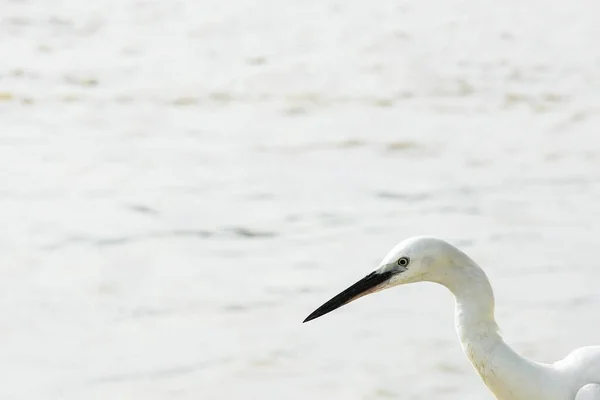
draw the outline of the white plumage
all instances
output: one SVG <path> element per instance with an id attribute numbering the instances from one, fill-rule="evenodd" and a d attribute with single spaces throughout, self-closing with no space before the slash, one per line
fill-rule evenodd
<path id="1" fill-rule="evenodd" d="M 575 350 L 564 359 L 553 364 L 544 364 L 524 358 L 509 347 L 501 337 L 494 315 L 494 297 L 492 288 L 484 271 L 467 255 L 452 245 L 440 239 L 420 236 L 408 239 L 395 246 L 382 261 L 379 268 L 327 302 L 306 318 L 305 322 L 312 320 L 367 294 L 402 284 L 424 281 L 434 282 L 445 286 L 454 294 L 456 301 L 456 327 L 464 352 L 485 384 L 499 400 L 600 400 L 600 346 L 585 347 Z"/>

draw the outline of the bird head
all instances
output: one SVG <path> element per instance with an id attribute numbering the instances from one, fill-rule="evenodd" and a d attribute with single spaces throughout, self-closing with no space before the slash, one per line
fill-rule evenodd
<path id="1" fill-rule="evenodd" d="M 424 236 L 419 236 L 404 240 L 391 249 L 381 262 L 379 267 L 325 303 L 308 316 L 303 322 L 307 322 L 330 312 L 363 296 L 396 286 L 409 283 L 425 281 L 444 283 L 449 279 L 454 268 L 471 264 L 470 259 L 462 252 L 450 244 L 440 239 Z"/>

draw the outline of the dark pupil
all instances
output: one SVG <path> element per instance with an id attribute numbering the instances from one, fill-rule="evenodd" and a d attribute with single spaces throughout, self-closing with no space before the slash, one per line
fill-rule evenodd
<path id="1" fill-rule="evenodd" d="M 407 262 L 405 258 L 401 258 L 399 261 L 399 264 L 402 265 L 406 265 Z"/>

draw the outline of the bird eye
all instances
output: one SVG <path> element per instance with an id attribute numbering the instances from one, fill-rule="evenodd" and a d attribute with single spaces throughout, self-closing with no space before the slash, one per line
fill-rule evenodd
<path id="1" fill-rule="evenodd" d="M 400 257 L 402 258 L 398 259 L 397 264 L 400 266 L 405 267 L 409 264 L 410 260 L 408 257 Z"/>

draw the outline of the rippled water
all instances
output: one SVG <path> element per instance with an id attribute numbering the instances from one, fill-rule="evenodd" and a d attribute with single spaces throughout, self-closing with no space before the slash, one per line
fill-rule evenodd
<path id="1" fill-rule="evenodd" d="M 600 343 L 600 265 L 596 251 L 600 241 L 600 52 L 597 2 L 580 0 L 568 4 L 529 0 L 514 4 L 485 1 L 378 2 L 344 1 L 97 1 L 2 0 L 0 22 L 0 367 L 1 399 L 492 399 L 463 355 L 454 333 L 452 297 L 438 286 L 414 285 L 368 297 L 308 325 L 300 323 L 312 309 L 372 269 L 392 245 L 410 235 L 428 233 L 453 241 L 484 266 L 496 289 L 498 319 L 508 342 L 525 355 L 547 362 L 561 357 L 574 347 Z"/>

